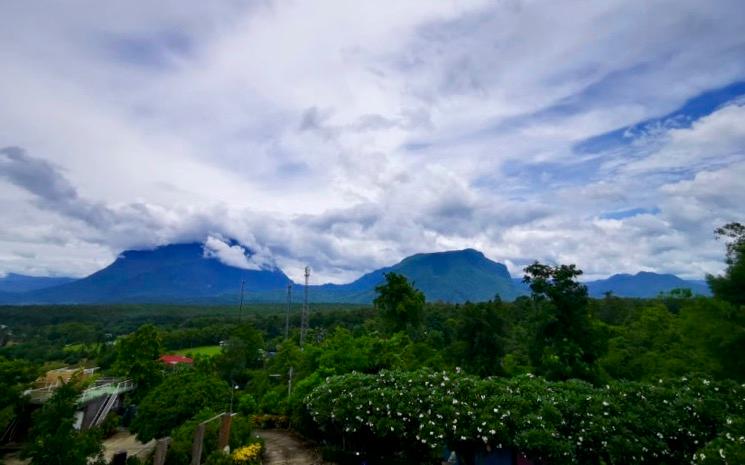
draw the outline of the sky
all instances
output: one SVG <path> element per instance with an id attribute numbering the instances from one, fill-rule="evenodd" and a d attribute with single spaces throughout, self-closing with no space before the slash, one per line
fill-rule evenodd
<path id="1" fill-rule="evenodd" d="M 83 277 L 111 263 L 123 251 L 179 242 L 204 241 L 206 254 L 245 267 L 279 266 L 295 280 L 309 264 L 315 282 L 344 282 L 413 254 L 474 247 L 517 274 L 532 261 L 576 264 L 588 279 L 641 271 L 665 272 L 693 279 L 724 269 L 724 245 L 712 235 L 716 226 L 745 219 L 745 7 L 741 0 L 471 1 L 142 1 L 8 1 L 0 4 L 0 273 Z M 233 239 L 255 254 L 244 264 Z"/>

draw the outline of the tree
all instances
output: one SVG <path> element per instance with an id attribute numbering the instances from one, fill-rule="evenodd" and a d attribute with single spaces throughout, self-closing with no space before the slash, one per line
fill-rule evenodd
<path id="1" fill-rule="evenodd" d="M 685 350 L 678 314 L 671 313 L 662 303 L 653 303 L 639 310 L 633 319 L 626 324 L 615 329 L 617 335 L 609 340 L 609 351 L 600 361 L 601 366 L 615 379 L 636 380 L 656 380 L 662 378 L 678 377 L 690 373 L 700 371 L 699 368 L 710 368 L 712 363 L 702 363 L 700 354 Z"/>
<path id="2" fill-rule="evenodd" d="M 425 300 L 424 294 L 410 283 L 404 275 L 391 272 L 385 274 L 386 282 L 375 288 L 377 295 L 373 302 L 388 330 L 393 332 L 417 330 L 421 325 L 423 320 Z"/>
<path id="3" fill-rule="evenodd" d="M 597 373 L 594 363 L 600 351 L 589 311 L 587 287 L 575 280 L 583 272 L 572 265 L 549 266 L 537 262 L 525 268 L 524 282 L 530 285 L 533 302 L 541 307 L 535 335 L 535 340 L 530 352 L 531 362 L 538 372 L 551 379 L 563 379 L 576 378 L 588 380 L 596 379 Z"/>
<path id="4" fill-rule="evenodd" d="M 39 368 L 30 362 L 20 359 L 10 360 L 0 355 L 0 431 L 4 431 L 8 423 L 13 419 L 15 410 L 20 400 L 21 394 L 26 385 L 36 378 Z"/>
<path id="5" fill-rule="evenodd" d="M 138 388 L 135 392 L 140 396 L 144 396 L 149 390 L 160 382 L 162 375 L 162 366 L 158 360 L 161 353 L 161 340 L 159 332 L 153 325 L 148 324 L 140 327 L 133 333 L 118 339 L 116 346 L 116 357 L 112 368 L 116 374 L 130 378 L 136 383 Z"/>
<path id="6" fill-rule="evenodd" d="M 726 261 L 727 266 L 724 275 L 719 276 L 707 275 L 706 279 L 713 293 L 716 297 L 729 302 L 735 305 L 745 305 L 745 225 L 735 222 L 716 229 L 714 234 L 718 238 L 726 238 Z"/>
<path id="7" fill-rule="evenodd" d="M 24 457 L 30 458 L 33 465 L 89 465 L 95 463 L 103 463 L 101 435 L 98 430 L 79 431 L 74 428 L 74 416 L 77 409 L 77 399 L 82 389 L 77 379 L 73 378 L 70 382 L 64 384 L 57 389 L 52 397 L 33 416 L 33 425 L 30 432 L 30 438 L 23 452 Z M 96 457 L 96 461 L 91 461 L 90 457 Z"/>
<path id="8" fill-rule="evenodd" d="M 467 303 L 463 306 L 459 317 L 456 321 L 456 334 L 457 340 L 454 345 L 455 358 L 468 372 L 484 376 L 503 374 L 502 359 L 504 352 L 504 346 L 505 322 L 499 313 L 501 306 L 501 300 L 496 302 L 472 303 Z"/>
<path id="9" fill-rule="evenodd" d="M 264 346 L 262 335 L 251 323 L 246 323 L 238 327 L 231 335 L 222 348 L 221 354 L 215 358 L 214 362 L 218 371 L 224 380 L 234 383 L 243 384 L 248 381 L 247 369 L 260 367 L 261 363 L 261 356 L 260 351 Z"/>
<path id="10" fill-rule="evenodd" d="M 131 430 L 137 434 L 137 438 L 143 442 L 169 435 L 172 429 L 177 427 L 203 409 L 209 409 L 217 411 L 227 410 L 228 405 L 231 394 L 231 387 L 226 383 L 213 375 L 189 368 L 171 374 L 163 382 L 148 393 L 139 405 L 136 416 L 131 426 Z"/>

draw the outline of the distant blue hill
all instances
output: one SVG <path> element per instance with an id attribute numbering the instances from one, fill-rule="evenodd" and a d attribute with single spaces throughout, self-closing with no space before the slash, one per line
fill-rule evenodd
<path id="1" fill-rule="evenodd" d="M 5 277 L 0 278 L 0 293 L 20 293 L 38 290 L 72 282 L 76 278 L 58 277 L 40 277 L 30 276 L 12 273 L 8 273 Z"/>
<path id="2" fill-rule="evenodd" d="M 197 300 L 228 293 L 237 294 L 243 279 L 247 288 L 265 290 L 284 288 L 290 280 L 280 269 L 248 270 L 223 264 L 218 259 L 205 256 L 202 243 L 188 243 L 162 246 L 151 250 L 125 251 L 109 266 L 85 278 L 65 284 L 24 294 L 22 303 L 93 303 L 152 302 L 177 302 Z"/>
<path id="3" fill-rule="evenodd" d="M 603 280 L 593 281 L 585 283 L 591 296 L 596 297 L 601 297 L 607 292 L 611 292 L 616 296 L 647 298 L 654 297 L 662 293 L 667 293 L 676 288 L 688 288 L 696 295 L 711 295 L 711 291 L 703 281 L 687 281 L 671 274 L 660 274 L 649 272 L 640 272 L 634 275 L 626 274 L 617 274 Z"/>
<path id="4" fill-rule="evenodd" d="M 588 289 L 589 296 L 597 298 L 603 297 L 608 292 L 620 297 L 645 298 L 657 297 L 661 293 L 669 293 L 672 289 L 688 288 L 696 295 L 710 296 L 711 293 L 705 281 L 701 280 L 684 280 L 672 274 L 661 274 L 649 272 L 640 272 L 634 275 L 626 274 L 615 274 L 606 279 L 584 282 Z M 527 284 L 522 283 L 522 279 L 514 278 L 513 282 L 517 291 L 522 295 L 530 295 L 530 289 Z"/>

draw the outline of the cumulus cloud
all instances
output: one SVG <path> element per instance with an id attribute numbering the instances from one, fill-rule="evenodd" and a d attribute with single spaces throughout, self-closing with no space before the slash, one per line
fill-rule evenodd
<path id="1" fill-rule="evenodd" d="M 232 245 L 225 240 L 215 236 L 209 235 L 204 243 L 204 256 L 210 258 L 215 258 L 227 265 L 249 270 L 275 269 L 271 256 L 267 256 L 260 253 L 249 251 L 237 243 Z"/>

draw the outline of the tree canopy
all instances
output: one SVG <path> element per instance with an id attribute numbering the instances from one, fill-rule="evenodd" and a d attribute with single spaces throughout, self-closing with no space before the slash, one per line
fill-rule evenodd
<path id="1" fill-rule="evenodd" d="M 405 276 L 391 272 L 385 274 L 385 282 L 375 288 L 377 295 L 373 302 L 388 330 L 392 332 L 416 330 L 421 326 L 423 319 L 425 300 L 424 294 L 410 283 Z"/>
<path id="2" fill-rule="evenodd" d="M 205 409 L 217 411 L 227 410 L 232 387 L 212 374 L 189 368 L 185 368 L 171 374 L 160 384 L 149 392 L 139 405 L 136 416 L 131 426 L 131 430 L 137 434 L 137 438 L 143 442 L 169 435 L 171 431 L 192 417 L 195 413 Z"/>
<path id="3" fill-rule="evenodd" d="M 587 288 L 575 279 L 583 273 L 573 265 L 549 266 L 536 262 L 525 268 L 524 282 L 530 285 L 533 301 L 544 309 L 538 316 L 534 342 L 530 349 L 531 361 L 538 372 L 550 379 L 567 379 L 574 378 L 593 380 L 597 377 L 595 362 L 600 352 L 589 311 Z"/>
<path id="4" fill-rule="evenodd" d="M 724 238 L 726 241 L 726 261 L 727 267 L 724 274 L 720 276 L 707 275 L 707 281 L 713 293 L 716 297 L 729 302 L 735 305 L 745 305 L 745 225 L 735 222 L 716 229 L 715 234 L 717 238 Z"/>

